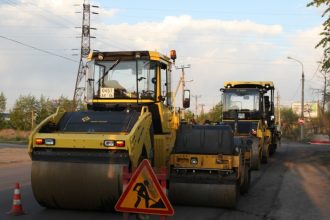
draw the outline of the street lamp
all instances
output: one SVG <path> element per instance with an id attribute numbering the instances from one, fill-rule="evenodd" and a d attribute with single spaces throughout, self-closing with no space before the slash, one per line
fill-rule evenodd
<path id="1" fill-rule="evenodd" d="M 287 56 L 287 58 L 295 61 L 299 63 L 300 65 L 301 63 L 302 71 L 302 83 L 301 100 L 301 115 L 300 117 L 303 121 L 303 122 L 300 122 L 300 140 L 302 141 L 304 137 L 304 72 L 304 67 L 302 62 L 296 59 L 289 56 L 288 58 Z"/>

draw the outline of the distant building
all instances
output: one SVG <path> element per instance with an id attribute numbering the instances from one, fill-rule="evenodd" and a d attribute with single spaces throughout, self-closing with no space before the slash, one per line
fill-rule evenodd
<path id="1" fill-rule="evenodd" d="M 317 118 L 319 113 L 319 106 L 318 102 L 308 102 L 304 103 L 304 117 L 307 118 Z M 301 114 L 301 103 L 297 103 L 292 103 L 291 107 L 293 112 L 300 116 Z"/>

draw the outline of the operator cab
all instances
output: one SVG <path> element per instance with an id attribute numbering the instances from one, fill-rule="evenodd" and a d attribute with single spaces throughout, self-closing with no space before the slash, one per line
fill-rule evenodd
<path id="1" fill-rule="evenodd" d="M 94 52 L 90 54 L 88 63 L 87 100 L 89 109 L 102 108 L 110 108 L 116 105 L 122 106 L 134 104 L 161 102 L 165 102 L 165 104 L 170 105 L 171 100 L 170 93 L 170 75 L 171 59 L 156 52 L 142 51 L 133 51 L 131 52 Z"/>
<path id="2" fill-rule="evenodd" d="M 260 110 L 261 108 L 261 98 L 260 100 L 261 95 L 259 89 L 253 88 L 234 88 L 228 89 L 223 90 L 223 117 L 226 119 L 235 119 L 236 112 L 239 119 L 256 119 L 260 118 L 261 114 Z"/>
<path id="3" fill-rule="evenodd" d="M 267 123 L 268 127 L 274 126 L 274 86 L 272 82 L 226 82 L 221 90 L 223 92 L 222 96 L 223 110 L 223 121 L 234 126 L 234 121 L 239 120 L 238 127 L 239 133 L 248 133 L 252 130 L 256 130 L 258 120 L 263 119 L 263 121 Z"/>
<path id="4" fill-rule="evenodd" d="M 171 67 L 176 58 L 176 52 L 173 50 L 170 58 L 157 52 L 147 51 L 131 51 L 109 52 L 92 52 L 88 58 L 88 73 L 86 90 L 87 108 L 95 111 L 130 112 L 133 110 L 137 112 L 141 112 L 144 105 L 152 115 L 153 126 L 155 134 L 165 133 L 170 131 L 170 118 L 172 109 L 171 96 Z"/>

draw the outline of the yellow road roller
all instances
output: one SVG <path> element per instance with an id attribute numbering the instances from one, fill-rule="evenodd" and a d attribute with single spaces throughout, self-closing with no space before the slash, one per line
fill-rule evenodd
<path id="1" fill-rule="evenodd" d="M 177 138 L 170 159 L 170 175 L 169 196 L 172 202 L 176 204 L 183 205 L 234 208 L 240 193 L 244 193 L 248 191 L 250 180 L 251 143 L 247 138 L 241 137 L 234 137 L 233 131 L 229 125 L 181 125 L 177 133 Z"/>
<path id="2" fill-rule="evenodd" d="M 31 134 L 28 147 L 28 151 L 32 161 L 31 182 L 33 193 L 37 201 L 43 206 L 53 208 L 93 210 L 112 210 L 122 192 L 122 166 L 128 166 L 130 170 L 137 166 L 143 159 L 148 158 L 156 168 L 168 165 L 169 156 L 173 148 L 179 121 L 178 115 L 172 106 L 171 87 L 171 66 L 176 57 L 175 51 L 171 51 L 171 58 L 152 51 L 124 51 L 122 52 L 92 52 L 88 58 L 88 67 L 86 87 L 87 111 L 67 112 L 59 110 L 39 124 Z"/>
<path id="3" fill-rule="evenodd" d="M 223 113 L 223 122 L 230 125 L 234 132 L 235 136 L 250 137 L 252 144 L 252 157 L 251 161 L 252 165 L 252 169 L 256 170 L 260 169 L 260 163 L 262 162 L 267 163 L 269 156 L 275 152 L 279 141 L 278 129 L 277 129 L 275 124 L 274 103 L 274 92 L 275 88 L 273 82 L 269 81 L 232 81 L 224 83 L 224 88 L 221 89 L 222 93 Z"/>

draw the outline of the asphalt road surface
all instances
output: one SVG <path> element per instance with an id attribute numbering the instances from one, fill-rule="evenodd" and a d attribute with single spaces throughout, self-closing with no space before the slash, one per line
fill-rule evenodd
<path id="1" fill-rule="evenodd" d="M 304 219 L 308 220 L 321 219 L 329 219 L 330 213 L 330 146 L 322 145 L 312 145 L 286 142 L 282 144 L 274 156 L 270 160 L 268 164 L 262 165 L 261 170 L 252 172 L 252 179 L 250 191 L 245 195 L 241 196 L 236 210 L 232 210 L 216 208 L 180 206 L 174 206 L 175 216 L 168 218 L 172 220 L 179 219 L 196 219 L 215 220 L 224 219 L 228 220 L 235 219 L 259 219 L 263 220 L 270 219 Z M 45 220 L 60 219 L 84 220 L 91 219 L 95 220 L 108 219 L 122 219 L 122 215 L 118 213 L 95 212 L 64 210 L 47 209 L 40 206 L 34 199 L 30 183 L 30 168 L 31 164 L 26 149 L 18 146 L 0 144 L 0 220 L 6 220 L 19 219 L 24 220 L 47 219 Z M 16 181 L 21 183 L 21 193 L 23 208 L 27 215 L 19 216 L 11 216 L 6 214 L 11 208 L 12 204 L 13 190 Z M 136 219 L 136 216 L 131 215 L 129 219 Z M 160 219 L 153 216 L 148 219 Z"/>

